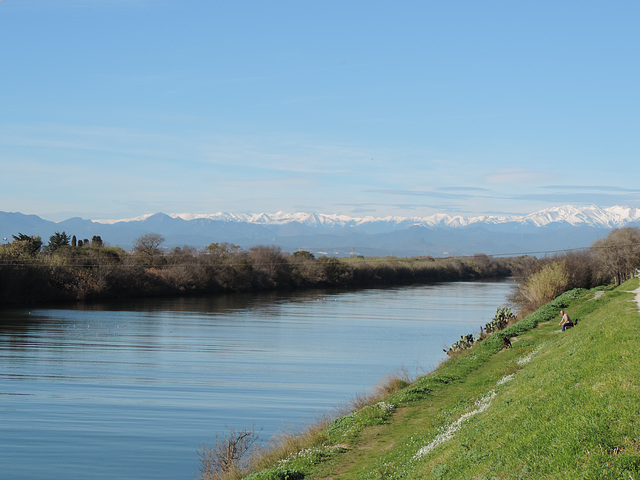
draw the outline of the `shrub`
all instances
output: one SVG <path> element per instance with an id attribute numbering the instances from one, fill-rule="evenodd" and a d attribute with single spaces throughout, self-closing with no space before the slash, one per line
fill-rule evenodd
<path id="1" fill-rule="evenodd" d="M 508 324 L 516 318 L 509 307 L 499 307 L 493 319 L 489 322 L 485 324 L 485 333 L 493 333 L 500 330 L 504 329 Z"/>
<path id="2" fill-rule="evenodd" d="M 534 310 L 551 301 L 567 289 L 569 281 L 569 277 L 566 270 L 564 261 L 560 261 L 544 265 L 540 270 L 529 277 L 525 284 L 518 288 L 520 294 L 526 303 L 527 310 Z"/>
<path id="3" fill-rule="evenodd" d="M 458 341 L 451 345 L 450 349 L 444 351 L 449 355 L 459 351 L 467 349 L 472 347 L 474 343 L 474 339 L 473 334 L 464 335 L 464 333 Z"/>
<path id="4" fill-rule="evenodd" d="M 251 449 L 257 440 L 258 436 L 253 428 L 236 431 L 229 428 L 227 434 L 220 438 L 216 434 L 215 445 L 211 446 L 202 444 L 201 449 L 198 453 L 201 461 L 201 480 L 219 480 L 239 477 L 246 466 L 246 455 Z"/>

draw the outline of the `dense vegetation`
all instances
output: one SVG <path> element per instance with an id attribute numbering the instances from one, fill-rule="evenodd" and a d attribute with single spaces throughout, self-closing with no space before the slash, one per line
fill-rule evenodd
<path id="1" fill-rule="evenodd" d="M 640 229 L 625 228 L 612 231 L 607 237 L 597 241 L 588 249 L 566 252 L 543 258 L 528 257 L 503 258 L 480 255 L 458 258 L 417 257 L 413 258 L 316 257 L 309 252 L 301 251 L 290 254 L 275 246 L 257 246 L 245 251 L 235 245 L 227 243 L 213 243 L 201 251 L 186 246 L 168 251 L 162 248 L 163 238 L 156 234 L 146 234 L 136 240 L 132 251 L 105 245 L 99 236 L 80 240 L 63 232 L 56 232 L 45 246 L 40 237 L 17 234 L 10 243 L 0 245 L 0 304 L 190 294 L 201 294 L 302 288 L 367 287 L 516 276 L 519 285 L 511 300 L 522 316 L 571 288 L 589 288 L 613 281 L 619 284 L 632 274 L 640 263 Z"/>
<path id="2" fill-rule="evenodd" d="M 285 436 L 244 465 L 243 457 L 250 458 L 250 450 L 234 457 L 222 454 L 232 436 L 217 440 L 217 448 L 203 450 L 202 479 L 236 479 L 243 477 L 253 480 L 332 478 L 337 479 L 445 479 L 451 478 L 502 479 L 601 479 L 640 478 L 640 390 L 636 382 L 640 372 L 640 358 L 636 353 L 640 332 L 638 307 L 629 291 L 639 287 L 635 278 L 618 287 L 600 287 L 592 290 L 576 289 L 562 295 L 501 332 L 455 355 L 430 374 L 412 381 L 396 378 L 351 411 L 334 420 L 322 421 L 297 436 Z M 561 308 L 580 320 L 576 327 L 560 333 L 557 323 Z M 511 337 L 512 348 L 504 348 L 502 336 Z"/>
<path id="3" fill-rule="evenodd" d="M 0 246 L 0 303 L 9 303 L 66 300 L 79 300 L 146 296 L 258 291 L 278 289 L 343 287 L 365 287 L 504 277 L 511 275 L 516 267 L 523 268 L 527 258 L 493 258 L 483 255 L 464 258 L 436 258 L 430 257 L 408 258 L 354 258 L 316 257 L 309 252 L 301 251 L 290 254 L 275 246 L 257 246 L 245 251 L 234 245 L 226 243 L 213 243 L 203 250 L 184 247 L 167 251 L 161 248 L 163 238 L 155 234 L 144 235 L 135 242 L 133 250 L 128 252 L 118 247 L 106 246 L 100 237 L 78 240 L 63 232 L 54 234 L 45 247 L 39 237 L 17 234 L 11 243 Z"/>
<path id="4" fill-rule="evenodd" d="M 590 248 L 559 253 L 548 257 L 536 259 L 531 257 L 525 262 L 520 263 L 516 274 L 518 286 L 510 301 L 517 306 L 521 316 L 535 310 L 564 292 L 576 288 L 591 288 L 612 282 L 618 285 L 634 275 L 640 265 L 640 229 L 633 227 L 611 230 L 607 237 L 595 241 Z"/>

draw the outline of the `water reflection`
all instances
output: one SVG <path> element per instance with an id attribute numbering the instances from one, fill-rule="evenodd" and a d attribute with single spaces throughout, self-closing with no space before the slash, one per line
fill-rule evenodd
<path id="1" fill-rule="evenodd" d="M 154 478 L 192 478 L 198 469 L 196 448 L 229 426 L 243 428 L 252 424 L 263 427 L 264 438 L 290 425 L 298 426 L 374 385 L 382 377 L 404 365 L 411 371 L 432 369 L 443 357 L 442 349 L 457 339 L 462 332 L 474 333 L 493 316 L 510 291 L 509 283 L 462 283 L 392 289 L 252 295 L 232 295 L 209 298 L 176 298 L 22 310 L 16 309 L 0 311 L 0 468 L 8 478 Z"/>

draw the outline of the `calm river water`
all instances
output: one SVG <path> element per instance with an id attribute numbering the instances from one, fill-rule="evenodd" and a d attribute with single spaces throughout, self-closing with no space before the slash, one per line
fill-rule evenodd
<path id="1" fill-rule="evenodd" d="M 255 426 L 264 441 L 277 432 L 296 430 L 359 394 L 368 392 L 381 378 L 404 367 L 413 375 L 427 372 L 447 356 L 441 350 L 457 340 L 462 333 L 475 333 L 494 316 L 497 307 L 505 304 L 512 284 L 507 282 L 464 282 L 411 287 L 340 292 L 317 291 L 300 293 L 222 296 L 214 298 L 187 298 L 65 307 L 0 310 L 0 477 L 8 479 L 136 479 L 193 479 L 198 473 L 200 444 L 214 442 L 216 433 L 224 434 L 226 426 L 239 429 Z"/>

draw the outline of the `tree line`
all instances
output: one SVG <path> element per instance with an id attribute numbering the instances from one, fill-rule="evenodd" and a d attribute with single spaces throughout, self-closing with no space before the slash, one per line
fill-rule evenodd
<path id="1" fill-rule="evenodd" d="M 514 276 L 518 285 L 510 300 L 521 314 L 533 311 L 565 291 L 575 288 L 589 288 L 608 283 L 621 283 L 636 272 L 640 264 L 640 228 L 629 227 L 611 231 L 607 236 L 594 242 L 589 248 L 564 252 L 542 258 L 527 256 L 501 258 L 478 254 L 471 257 L 358 257 L 341 258 L 324 256 L 318 257 L 307 251 L 288 253 L 275 246 L 258 246 L 245 250 L 231 243 L 211 243 L 207 248 L 178 247 L 168 250 L 162 247 L 165 238 L 157 234 L 148 234 L 137 238 L 131 251 L 106 245 L 99 235 L 79 240 L 63 232 L 56 232 L 45 245 L 40 237 L 18 233 L 10 243 L 0 245 L 0 304 L 119 298 L 166 295 L 250 292 L 279 289 L 318 288 L 355 288 L 507 277 Z"/>
<path id="2" fill-rule="evenodd" d="M 288 253 L 275 246 L 256 246 L 246 250 L 230 243 L 212 243 L 202 250 L 186 246 L 167 250 L 162 247 L 165 238 L 157 234 L 148 234 L 137 238 L 131 251 L 106 245 L 99 236 L 79 241 L 64 232 L 56 232 L 45 246 L 40 237 L 16 234 L 11 242 L 0 246 L 0 304 L 123 298 L 148 296 L 250 292 L 281 289 L 322 288 L 355 288 L 508 277 L 516 270 L 522 269 L 529 260 L 525 257 L 497 258 L 481 255 L 459 258 L 412 257 L 357 257 L 341 258 L 325 256 L 318 257 L 307 251 Z"/>
<path id="3" fill-rule="evenodd" d="M 606 284 L 620 284 L 637 273 L 640 266 L 640 230 L 636 226 L 612 230 L 605 238 L 596 240 L 589 248 L 559 253 L 545 258 L 538 259 L 531 257 L 517 266 L 514 274 L 517 280 L 517 287 L 510 300 L 518 307 L 520 316 L 534 311 L 566 291 L 576 288 L 591 288 Z"/>

